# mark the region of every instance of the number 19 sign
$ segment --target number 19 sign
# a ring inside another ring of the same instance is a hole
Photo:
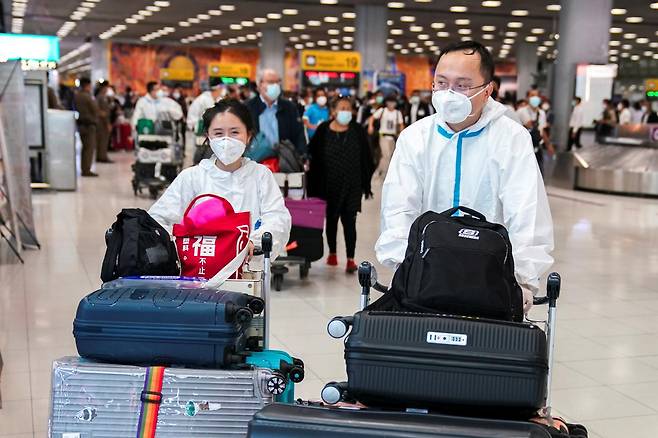
[[[361,68],[361,56],[359,52],[351,51],[335,51],[313,50],[303,50],[301,53],[301,64],[302,70],[324,71],[345,72],[360,72]]]

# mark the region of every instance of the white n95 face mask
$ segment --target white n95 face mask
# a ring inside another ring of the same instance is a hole
[[[440,118],[447,123],[455,124],[463,122],[471,115],[472,107],[471,99],[483,92],[486,87],[469,97],[463,94],[455,92],[451,89],[437,91],[432,94],[432,103]]]
[[[214,154],[220,162],[227,166],[234,163],[241,158],[246,148],[246,144],[235,138],[225,136],[225,137],[210,138],[209,141],[210,147]]]

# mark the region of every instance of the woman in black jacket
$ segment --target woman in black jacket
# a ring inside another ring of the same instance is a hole
[[[326,228],[327,238],[330,253],[326,263],[334,267],[338,264],[336,246],[338,219],[342,222],[346,246],[347,259],[346,272],[353,273],[358,269],[354,260],[356,243],[356,216],[361,210],[361,199],[364,194],[367,198],[372,197],[371,182],[374,166],[365,129],[353,120],[353,105],[348,97],[340,97],[331,103],[331,119],[318,127],[309,145],[310,167],[308,178],[308,192],[310,196],[318,197],[327,200]]]

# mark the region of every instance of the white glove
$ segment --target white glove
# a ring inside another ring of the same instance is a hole
[[[525,315],[527,315],[533,305],[534,294],[531,290],[527,288],[522,286],[523,304],[523,310]]]

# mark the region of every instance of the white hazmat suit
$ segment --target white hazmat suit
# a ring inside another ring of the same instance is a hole
[[[204,112],[209,108],[213,107],[216,103],[216,99],[212,95],[211,91],[205,91],[194,99],[188,110],[187,119],[187,126],[189,130],[194,131],[196,130],[198,122],[202,117]]]
[[[383,189],[381,212],[381,234],[376,245],[377,258],[384,265],[394,268],[403,261],[411,225],[416,218],[426,211],[441,212],[458,205],[469,207],[483,213],[488,221],[502,224],[508,229],[513,248],[516,278],[523,287],[536,294],[539,286],[539,278],[552,265],[553,235],[552,219],[542,178],[536,161],[530,136],[524,127],[504,115],[506,111],[505,106],[489,98],[478,122],[459,133],[453,133],[447,125],[437,114],[424,118],[405,129],[400,135]]]
[[[131,120],[132,127],[135,127],[139,119],[147,119],[155,121],[160,120],[167,120],[176,121],[183,118],[183,112],[181,106],[175,101],[169,97],[153,98],[150,94],[146,94],[137,101]]]
[[[197,196],[203,194],[215,194],[228,200],[236,212],[250,212],[252,225],[250,239],[256,246],[260,246],[262,234],[267,231],[273,235],[273,258],[283,253],[289,238],[291,226],[291,216],[285,205],[280,189],[270,170],[265,167],[246,158],[242,158],[243,164],[239,169],[231,173],[223,171],[215,165],[215,156],[202,160],[198,165],[183,170],[150,209],[148,213],[170,232],[174,224],[181,222],[184,213],[190,202]]]

